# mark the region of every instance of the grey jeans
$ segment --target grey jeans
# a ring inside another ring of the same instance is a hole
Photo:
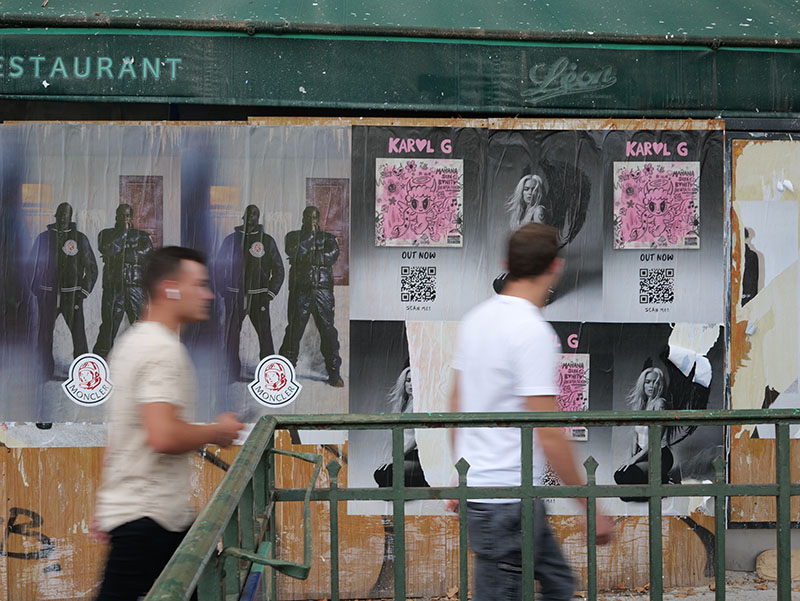
[[[476,554],[474,581],[473,601],[519,601],[522,596],[522,562],[521,503],[484,503],[468,502],[467,507],[468,532],[470,548]],[[542,598],[548,601],[561,601],[571,599],[574,591],[574,580],[572,572],[564,558],[559,545],[553,536],[547,521],[544,503],[537,499],[534,503],[534,578],[540,582]]]

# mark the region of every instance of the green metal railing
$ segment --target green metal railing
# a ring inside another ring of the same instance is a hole
[[[522,501],[522,525],[523,599],[534,600],[533,535],[533,498],[585,498],[587,502],[587,597],[597,599],[596,499],[624,496],[646,497],[649,501],[650,600],[661,601],[663,594],[662,571],[662,497],[714,496],[715,535],[714,552],[716,601],[725,600],[725,509],[728,496],[774,496],[777,500],[778,601],[791,600],[791,496],[800,494],[800,484],[790,482],[790,425],[800,423],[800,410],[760,410],[518,413],[266,416],[258,422],[214,494],[144,601],[187,601],[196,589],[200,601],[227,601],[238,599],[252,565],[266,566],[269,578],[265,586],[268,599],[277,599],[277,572],[304,580],[310,572],[312,542],[310,501],[328,502],[330,510],[330,601],[339,601],[339,539],[338,502],[352,500],[382,500],[392,502],[395,537],[394,599],[406,599],[404,501],[424,499],[459,499],[459,598],[466,600],[468,591],[466,499],[513,498]],[[403,430],[409,428],[517,427],[521,429],[522,484],[516,487],[466,487],[467,463],[462,459],[456,465],[460,482],[457,487],[405,488],[403,464]],[[591,456],[584,462],[587,484],[579,486],[534,486],[532,480],[533,429],[537,427],[604,427],[645,424],[648,428],[649,483],[641,485],[597,485],[595,475],[598,464]],[[661,439],[664,426],[725,426],[750,424],[776,424],[776,465],[775,484],[727,484],[724,458],[714,459],[715,478],[712,484],[662,484],[661,479]],[[328,488],[314,488],[322,463],[322,456],[275,449],[275,431],[283,429],[365,430],[386,429],[392,430],[393,462],[393,486],[389,488],[338,488],[339,463],[334,459],[326,466],[330,480]],[[282,502],[303,502],[304,555],[302,564],[276,557],[276,504]],[[283,455],[316,464],[312,477],[306,489],[276,489],[275,455]]]

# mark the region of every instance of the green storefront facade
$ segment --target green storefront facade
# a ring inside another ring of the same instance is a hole
[[[436,118],[436,126],[465,127],[469,119],[500,118],[513,130],[515,117],[575,120],[564,129],[614,129],[613,120],[648,119],[641,129],[659,131],[658,120],[675,119],[667,129],[692,129],[691,119],[725,121],[725,162],[718,159],[720,179],[724,184],[725,233],[718,244],[728,253],[733,245],[727,219],[732,205],[730,140],[768,135],[785,140],[800,126],[800,3],[775,0],[732,6],[708,0],[678,0],[674,2],[589,0],[568,3],[551,0],[455,2],[336,0],[282,0],[260,4],[238,0],[219,6],[183,0],[141,0],[131,7],[119,0],[36,0],[0,0],[0,123],[4,121],[241,121],[251,117],[344,117],[348,125],[360,118]],[[763,517],[742,518],[727,537],[729,568],[749,569],[759,545],[774,545],[774,532],[748,528],[772,524]],[[727,344],[736,333],[736,317],[729,305],[725,311]],[[731,385],[728,371],[724,398],[731,408]],[[609,121],[609,127],[580,125],[587,122]],[[728,265],[725,284],[730,297],[731,279]],[[34,200],[40,202],[41,190],[31,188]]]
[[[401,112],[414,114],[621,117],[793,117],[800,109],[800,80],[792,76],[800,63],[797,6],[774,2],[728,9],[708,2],[642,3],[580,2],[562,6],[543,2],[517,3],[492,2],[451,4],[339,2],[275,3],[257,8],[245,1],[223,9],[183,3],[140,2],[135,10],[109,0],[85,4],[55,0],[33,10],[20,0],[9,0],[0,11],[0,98],[18,100],[251,106],[300,113],[311,111]]]

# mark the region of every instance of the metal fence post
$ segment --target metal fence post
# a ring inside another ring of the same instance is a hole
[[[532,463],[533,455],[533,427],[524,425],[521,429],[521,476],[522,492],[520,501],[522,534],[522,599],[526,601],[534,601],[535,592],[534,539],[534,514],[532,490],[533,467]]]
[[[791,504],[790,487],[791,483],[790,464],[790,450],[789,423],[777,423],[776,428],[776,479],[778,488],[776,521],[777,539],[778,580],[777,585],[778,601],[791,601]]]
[[[395,426],[392,430],[393,476],[393,482],[392,486],[395,556],[394,590],[396,599],[406,600],[406,583],[405,576],[406,572],[405,531],[405,518],[404,493],[405,489],[404,450],[404,428]]]
[[[715,601],[725,601],[726,589],[725,569],[726,561],[726,519],[725,510],[727,498],[724,493],[720,493],[720,489],[725,487],[725,460],[721,457],[716,457],[712,462],[715,473],[714,483],[716,488],[714,499],[715,518]]]
[[[649,424],[648,429],[648,455],[649,489],[649,560],[650,601],[662,601],[663,596],[662,539],[662,499],[661,495],[662,481],[662,456],[662,426],[658,424]]]
[[[468,599],[468,535],[467,512],[467,473],[469,469],[469,463],[462,457],[455,465],[458,475],[458,499],[459,503],[458,508],[459,532],[459,599]]]
[[[584,463],[587,477],[586,519],[587,541],[587,595],[589,599],[594,600],[597,596],[597,552],[596,545],[597,523],[596,519],[597,515],[596,498],[594,494],[594,486],[596,482],[596,471],[599,464],[592,456],[589,456]]]
[[[330,481],[329,501],[330,521],[330,559],[331,581],[331,601],[339,601],[339,531],[338,508],[339,497],[338,492],[338,476],[341,466],[337,460],[331,460],[327,465]]]

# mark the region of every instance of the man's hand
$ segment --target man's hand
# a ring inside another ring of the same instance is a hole
[[[614,523],[612,519],[607,516],[597,507],[596,514],[596,545],[605,545],[613,541],[614,535]],[[584,512],[581,518],[583,528],[587,535],[588,541],[588,531],[586,519],[587,500],[583,498],[577,499],[581,504]]]
[[[238,432],[244,427],[233,413],[222,414],[217,417],[215,423],[207,424],[189,424],[178,417],[178,410],[177,406],[167,402],[153,402],[141,405],[142,422],[147,436],[147,443],[155,452],[170,454],[180,454],[195,450],[207,444],[215,444],[221,446],[228,446],[237,438]]]
[[[445,504],[445,512],[455,513],[458,511],[459,505],[459,499],[448,499]]]
[[[598,511],[596,518],[596,543],[599,545],[605,545],[611,543],[614,537],[614,524],[611,518]]]
[[[233,441],[237,439],[239,432],[245,427],[238,419],[237,415],[233,413],[224,413],[217,416],[215,420],[216,422],[217,434],[213,443],[221,447],[226,447],[231,445]]]
[[[96,516],[94,516],[90,519],[89,528],[90,538],[95,541],[102,544],[109,544],[111,541],[111,537],[109,533],[100,530],[98,522]]]

